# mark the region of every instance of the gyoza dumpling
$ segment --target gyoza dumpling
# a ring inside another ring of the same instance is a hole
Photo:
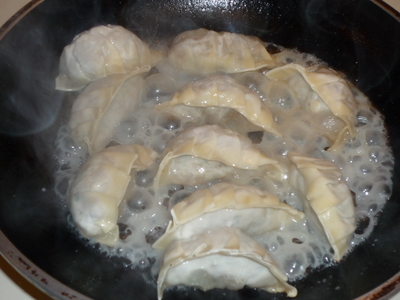
[[[297,290],[286,282],[287,278],[278,268],[265,249],[254,240],[237,229],[226,227],[211,230],[191,237],[191,238],[177,241],[171,245],[165,254],[163,264],[158,276],[158,299],[161,300],[164,290],[169,287],[183,285],[196,287],[204,291],[216,288],[227,288],[233,290],[239,290],[246,286],[262,289],[274,293],[286,292],[289,297],[297,296]]]
[[[130,173],[132,169],[141,170],[147,169],[154,161],[156,154],[153,150],[137,145],[121,145],[108,148],[91,156],[79,171],[74,180],[70,182],[70,186],[68,192],[68,206],[74,221],[83,237],[90,237],[103,244],[113,246],[119,236],[119,230],[117,225],[118,213],[118,207],[122,200],[129,182],[131,178]]]
[[[255,187],[246,185],[238,185],[227,183],[218,183],[206,189],[198,190],[185,199],[174,206],[171,211],[172,219],[169,223],[165,234],[159,238],[153,246],[154,248],[163,249],[167,247],[171,241],[187,238],[195,234],[215,228],[224,226],[237,228],[246,234],[254,238],[262,235],[270,231],[283,229],[289,223],[297,220],[303,218],[304,214],[286,204],[280,202],[279,199],[270,193],[262,191]]]
[[[218,72],[235,73],[269,67],[276,66],[275,62],[261,42],[258,38],[229,32],[219,32],[203,29],[196,29],[198,30],[187,31],[180,34],[175,38],[169,52],[169,60],[176,68],[197,73],[213,73]]]
[[[158,187],[162,184],[174,183],[185,184],[192,184],[196,180],[204,182],[221,177],[214,177],[212,172],[206,173],[210,176],[205,180],[203,173],[196,174],[195,172],[189,177],[186,171],[189,171],[185,162],[194,158],[205,160],[204,165],[207,169],[207,161],[215,161],[234,168],[253,170],[257,170],[260,166],[270,164],[275,168],[279,168],[277,161],[266,156],[253,145],[250,139],[234,131],[228,130],[215,125],[204,125],[206,126],[193,127],[186,130],[173,139],[164,151],[163,156],[155,181],[155,186]],[[173,162],[178,158],[179,164]],[[180,175],[184,171],[185,176]],[[173,168],[170,167],[173,163]]]
[[[299,65],[295,64],[289,64],[284,66],[276,68],[266,73],[267,78],[278,80],[282,80],[286,82],[291,86],[304,106],[312,112],[317,113],[328,109],[337,117],[343,121],[345,125],[342,131],[338,133],[336,141],[339,145],[333,145],[329,151],[335,150],[341,143],[347,131],[351,137],[355,137],[355,131],[357,104],[351,91],[346,81],[331,69],[323,67],[315,71],[311,72]]]
[[[120,26],[110,25],[106,26],[97,26],[76,36],[71,44],[65,47],[60,59],[60,66],[59,75],[56,80],[56,89],[63,90],[79,90],[89,83],[112,74],[124,74],[128,73],[136,68],[148,65],[152,66],[162,57],[159,53],[151,49],[132,32]]]
[[[318,159],[304,156],[302,154],[290,152],[288,155],[290,159],[296,166],[292,171],[290,176],[290,180],[306,197],[309,202],[311,207],[317,216],[335,253],[333,259],[339,261],[347,251],[349,247],[348,243],[355,230],[355,210],[351,193],[347,185],[343,180],[341,170],[332,162],[325,159]]]
[[[143,79],[139,74],[149,71],[149,67],[143,67],[127,75],[123,74],[115,74],[99,80],[88,85],[75,101],[73,105],[69,122],[72,137],[79,146],[83,147],[87,147],[90,154],[100,151],[106,147],[112,138],[116,126],[127,117],[131,115],[138,102],[141,101],[143,86]]]
[[[264,106],[259,96],[254,92],[248,88],[242,85],[233,78],[226,75],[214,75],[185,85],[182,90],[178,91],[171,100],[155,107],[159,110],[166,109],[173,114],[177,115],[182,118],[190,114],[186,111],[194,108],[191,107],[220,107],[234,109],[245,117],[249,122],[280,137],[280,133],[275,128],[274,117],[267,107]],[[204,114],[198,117],[204,118]],[[182,108],[179,106],[185,106]]]

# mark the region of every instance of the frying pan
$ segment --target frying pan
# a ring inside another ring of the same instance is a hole
[[[219,31],[228,31],[257,36],[263,40],[316,55],[344,74],[368,96],[374,105],[385,115],[389,139],[397,163],[400,158],[400,128],[398,124],[400,113],[400,24],[397,16],[389,12],[382,3],[362,0],[207,0],[140,0],[136,1],[78,0],[47,0],[35,7],[6,33],[0,43],[0,249],[3,255],[16,266],[19,271],[55,298],[64,299],[156,299],[156,289],[142,278],[150,271],[131,267],[124,259],[102,255],[96,247],[87,246],[68,226],[68,212],[65,205],[54,193],[54,142],[59,126],[67,122],[69,98],[75,95],[54,90],[54,79],[58,73],[58,60],[64,46],[70,43],[76,34],[100,24],[119,24],[131,30],[148,43],[168,42],[179,32],[202,27]],[[392,195],[381,214],[372,235],[337,265],[320,270],[313,270],[306,277],[293,283],[299,291],[298,299],[383,299],[396,292],[400,281],[400,168],[396,162],[393,176],[394,184]],[[167,291],[163,299],[286,299],[285,294],[272,294],[254,289],[246,288],[240,291],[212,290],[205,293],[191,288],[184,292],[174,289]]]

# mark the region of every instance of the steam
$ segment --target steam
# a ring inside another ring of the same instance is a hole
[[[34,134],[47,129],[53,124],[57,117],[61,107],[63,95],[55,91],[54,86],[54,76],[57,72],[58,66],[56,62],[58,59],[45,32],[36,26],[32,26],[29,30],[24,32],[20,38],[16,38],[15,30],[20,35],[19,28],[10,31],[1,42],[0,49],[0,67],[2,70],[0,77],[1,90],[0,92],[2,121],[0,127],[0,133],[15,136],[24,136]]]
[[[387,90],[391,85],[390,73],[397,64],[399,49],[399,43],[390,43],[392,48],[388,51],[386,44],[397,35],[394,33],[382,32],[382,20],[387,20],[389,16],[382,10],[378,9],[372,9],[368,6],[375,5],[373,1],[367,3],[359,2],[357,4],[347,1],[341,1],[330,4],[324,1],[313,0],[307,3],[303,8],[305,21],[314,43],[329,50],[329,54],[317,55],[330,62],[337,68],[344,70],[351,78],[356,85],[365,93],[379,86],[380,89]],[[343,66],[336,62],[341,61]]]

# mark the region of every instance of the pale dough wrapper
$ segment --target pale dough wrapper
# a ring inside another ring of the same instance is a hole
[[[209,74],[218,72],[235,73],[259,69],[265,67],[275,67],[276,63],[258,38],[229,32],[216,32],[202,28],[197,30],[187,31],[179,34],[174,40],[168,55],[169,61],[177,68],[187,71]]]
[[[183,105],[191,107],[220,107],[233,109],[240,113],[251,123],[277,136],[281,136],[276,128],[274,117],[270,111],[262,102],[259,96],[250,89],[246,87],[230,76],[224,75],[216,75],[195,81],[184,86],[180,91],[176,92],[171,100],[155,107],[158,110],[167,110],[173,115],[177,105]],[[177,110],[182,115],[188,115],[183,111]]]
[[[76,36],[71,44],[65,47],[60,58],[59,75],[56,79],[56,89],[70,91],[82,89],[89,83],[112,74],[126,74],[139,67],[147,65],[153,66],[163,57],[160,53],[154,50],[150,49],[148,45],[137,37],[134,33],[120,26],[112,25],[105,26],[101,25],[84,32]]]
[[[171,211],[172,219],[169,223],[165,234],[158,239],[153,245],[154,248],[161,249],[165,249],[172,241],[190,237],[190,236],[215,228],[225,226],[237,228],[246,234],[252,237],[261,236],[270,231],[281,230],[289,224],[303,218],[304,214],[288,205],[280,202],[279,199],[270,193],[260,190],[256,187],[226,183],[218,183],[206,189],[198,190],[182,201],[174,206]]]
[[[89,155],[103,150],[108,145],[112,138],[116,127],[119,124],[131,115],[136,106],[141,100],[144,79],[139,75],[149,71],[149,67],[143,67],[134,70],[128,74],[117,74],[108,76],[88,85],[77,98],[72,106],[71,115],[68,125],[71,130],[71,134],[75,142],[81,147],[87,148]]]
[[[74,221],[83,237],[93,238],[98,242],[106,245],[113,246],[119,237],[119,231],[117,223],[119,213],[118,208],[122,200],[128,185],[131,179],[130,173],[132,169],[140,171],[148,168],[154,161],[156,157],[156,153],[152,150],[139,145],[121,145],[108,148],[91,156],[88,160],[81,168],[75,178],[70,183],[67,198],[67,202]]]
[[[155,187],[158,188],[168,180],[169,165],[174,158],[182,156],[192,156],[207,160],[216,161],[220,162],[226,165],[241,169],[257,170],[260,166],[269,164],[280,171],[280,169],[277,161],[266,156],[252,144],[250,139],[234,131],[222,128],[215,125],[206,125],[204,126],[190,128],[184,131],[171,141],[167,148],[164,150],[163,157],[158,170],[155,181]]]
[[[287,283],[287,278],[278,268],[265,249],[253,239],[236,229],[228,227],[223,227],[211,230],[174,243],[166,251],[163,264],[158,277],[158,299],[161,300],[164,290],[169,287],[181,285],[196,287],[204,291],[216,288],[227,288],[233,290],[239,290],[246,286],[262,289],[274,293],[286,292],[289,297],[296,297],[297,289]]]
[[[317,216],[334,251],[334,259],[339,261],[347,251],[349,247],[349,241],[353,234],[356,228],[355,219],[355,209],[351,193],[347,185],[342,179],[342,174],[339,168],[330,160],[307,157],[300,153],[289,152],[288,156],[297,167],[291,171],[291,180],[296,187],[304,193],[312,208]]]
[[[305,108],[317,113],[324,109],[323,103],[329,108],[331,112],[346,124],[342,131],[338,133],[335,141],[329,151],[333,151],[341,147],[347,133],[351,137],[355,137],[355,131],[357,104],[347,82],[333,70],[325,67],[322,67],[315,71],[309,71],[305,68],[297,64],[289,64],[284,66],[276,68],[267,72],[266,76],[271,79],[276,80],[281,80],[287,82],[293,89],[299,98],[303,99]],[[322,100],[322,104],[318,97]]]

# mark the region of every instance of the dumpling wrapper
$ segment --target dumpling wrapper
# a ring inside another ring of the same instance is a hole
[[[185,199],[174,206],[171,211],[172,219],[169,223],[164,235],[159,238],[152,246],[157,249],[164,249],[174,240],[184,239],[207,230],[224,226],[237,228],[246,234],[254,238],[262,235],[269,231],[280,230],[290,223],[303,218],[304,214],[288,205],[280,202],[279,199],[270,193],[260,190],[256,187],[226,183],[218,183],[206,189],[198,190]]]
[[[259,69],[265,67],[275,67],[276,63],[258,38],[235,33],[225,32],[217,32],[201,28],[201,29],[183,32],[176,37],[173,42],[168,57],[169,61],[177,68],[187,71],[207,74],[219,72],[231,73],[235,73]]]
[[[340,118],[346,125],[341,132],[339,132],[335,142],[329,151],[334,151],[340,148],[347,133],[352,137],[355,137],[355,131],[357,104],[351,91],[346,81],[333,70],[325,67],[320,68],[312,73],[305,68],[297,64],[290,64],[276,68],[267,72],[266,76],[271,79],[276,80],[282,80],[288,83],[294,91],[307,107],[305,107],[313,112],[317,113],[324,110],[323,102],[336,117]],[[310,93],[310,89],[317,94]]]
[[[180,91],[176,92],[171,100],[155,107],[158,110],[166,109],[173,114],[175,109],[180,118],[188,115],[183,108],[183,112],[175,107],[181,105],[190,106],[186,110],[192,107],[221,107],[233,109],[240,113],[251,123],[277,136],[282,136],[275,127],[274,117],[267,107],[263,104],[259,96],[250,89],[246,87],[230,76],[224,75],[214,75],[185,85]]]
[[[286,292],[289,297],[294,297],[298,294],[296,288],[287,283],[287,278],[278,268],[265,249],[254,240],[237,229],[226,227],[221,227],[201,234],[195,235],[188,239],[181,240],[174,242],[164,255],[164,261],[158,277],[158,299],[162,300],[163,291],[169,287],[183,285],[196,287],[204,291],[216,288],[227,288],[233,290],[239,290],[246,286],[262,289],[274,293]]]
[[[173,159],[182,156],[190,156],[207,160],[219,162],[229,166],[241,169],[256,170],[261,166],[270,164],[276,169],[281,170],[277,161],[266,156],[254,146],[249,138],[231,130],[225,129],[215,125],[207,125],[203,126],[188,128],[173,139],[163,153],[163,158],[160,164],[155,180],[155,187],[157,188],[168,182],[168,176],[170,172],[178,173],[180,168],[185,168],[184,163],[180,166],[175,166],[175,170],[170,170],[170,165]],[[186,184],[184,181],[179,184]]]
[[[123,198],[128,185],[131,179],[130,173],[132,169],[140,171],[148,168],[154,161],[156,154],[153,150],[139,145],[121,145],[110,147],[89,157],[88,161],[83,165],[74,179],[70,183],[67,200],[68,206],[74,221],[83,237],[93,238],[100,243],[111,246],[113,246],[119,237],[119,230],[117,224],[119,212],[118,208]]]
[[[69,122],[72,137],[77,144],[82,147],[87,147],[90,155],[104,149],[112,139],[115,128],[119,123],[132,114],[137,104],[141,100],[144,80],[139,74],[149,71],[149,67],[143,67],[135,70],[129,74],[121,74],[111,75],[88,85],[75,101],[73,105]]]
[[[347,251],[349,247],[349,240],[352,236],[356,228],[355,219],[355,209],[351,193],[347,185],[342,179],[342,173],[338,167],[330,160],[307,157],[299,153],[289,152],[288,157],[297,167],[291,171],[291,181],[296,187],[306,195],[311,207],[317,216],[334,251],[334,259],[339,261]]]
[[[217,161],[207,160],[192,156],[184,155],[172,159],[168,165],[167,177],[166,179],[169,184],[177,184],[194,185],[201,184],[212,181],[212,180],[222,178],[234,172],[235,168],[224,164]],[[158,178],[157,183],[158,185]]]
[[[152,49],[132,32],[120,26],[112,25],[105,26],[101,25],[84,32],[76,36],[71,44],[66,46],[63,51],[60,60],[59,75],[56,80],[56,89],[70,91],[81,89],[89,83],[112,74],[126,74],[139,67],[147,65],[153,66],[162,58],[161,54]]]

